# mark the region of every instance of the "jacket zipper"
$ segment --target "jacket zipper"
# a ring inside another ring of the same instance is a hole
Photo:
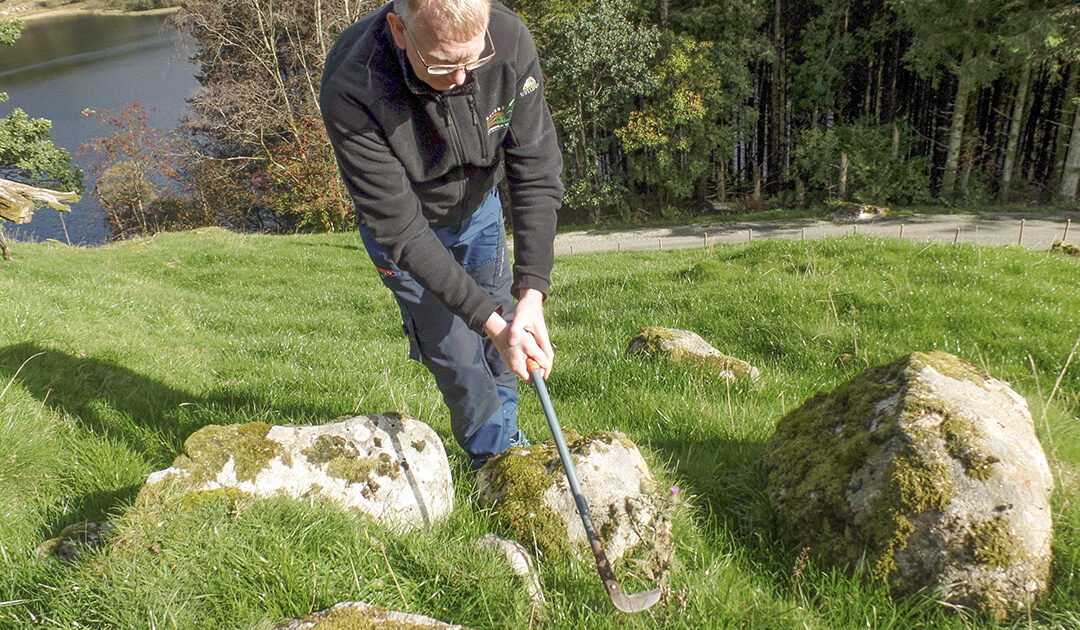
[[[454,121],[451,107],[445,98],[440,95],[436,97],[439,105],[442,110],[447,127],[453,132],[450,140],[454,146],[455,154],[460,165],[464,166],[465,161],[463,153],[463,146],[458,128]],[[459,199],[464,200],[466,192],[466,183],[463,178],[460,183],[460,190]],[[461,208],[458,208],[458,219],[463,221],[464,213]]]
[[[473,95],[469,94],[467,98],[472,116],[474,126],[478,133],[481,150],[482,160],[486,163],[488,159],[488,154],[486,140],[483,126],[481,125],[480,118],[476,109],[476,103]]]

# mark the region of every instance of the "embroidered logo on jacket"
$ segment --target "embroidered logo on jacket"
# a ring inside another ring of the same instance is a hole
[[[523,97],[528,95],[538,89],[539,85],[537,81],[533,76],[529,76],[524,83],[520,95]]]
[[[509,125],[511,121],[513,112],[514,104],[516,99],[512,99],[507,105],[498,107],[487,117],[486,124],[487,130],[489,134],[493,133],[498,130]]]

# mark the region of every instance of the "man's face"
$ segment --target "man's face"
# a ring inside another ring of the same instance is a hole
[[[415,15],[413,26],[406,31],[405,25],[395,13],[389,13],[388,20],[396,45],[404,49],[414,72],[419,79],[437,91],[446,91],[462,85],[466,80],[468,72],[462,66],[449,74],[437,75],[427,71],[428,66],[445,65],[464,65],[479,59],[486,49],[487,38],[484,29],[479,30],[474,36],[464,39],[437,25],[432,25],[422,12]]]

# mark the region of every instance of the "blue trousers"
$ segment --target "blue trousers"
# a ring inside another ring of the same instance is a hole
[[[452,313],[427,290],[389,259],[366,226],[361,226],[360,232],[364,245],[384,284],[393,293],[401,312],[404,331],[410,342],[410,358],[421,361],[432,374],[449,410],[453,435],[469,457],[474,468],[479,468],[490,458],[506,450],[517,431],[517,378],[506,366],[489,338],[468,328],[461,318]],[[505,319],[512,319],[514,304],[510,291],[512,279],[501,203],[497,190],[493,190],[478,210],[461,224],[450,226],[431,226],[440,241],[469,275],[501,305]]]

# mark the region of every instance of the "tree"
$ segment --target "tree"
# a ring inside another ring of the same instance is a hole
[[[955,191],[969,101],[977,89],[987,85],[1015,60],[1017,47],[1010,48],[1008,44],[1020,40],[1047,17],[1044,3],[1039,0],[894,0],[893,4],[903,24],[913,35],[913,43],[904,57],[921,76],[938,76],[943,70],[956,78],[956,86],[951,115],[945,165],[941,181],[940,196],[948,200]],[[1030,44],[1021,44],[1018,50],[1025,50]]]
[[[635,23],[631,18],[632,6],[628,0],[598,0],[580,8],[580,13],[552,16],[548,24],[548,46],[540,54],[548,81],[545,91],[567,159],[567,190],[565,202],[569,207],[588,212],[594,216],[602,209],[624,205],[627,191],[625,170],[622,166],[615,130],[625,125],[636,104],[656,89],[656,79],[650,70],[658,53],[659,33],[656,28]]]
[[[1080,73],[1080,7],[1073,4],[1059,9],[1053,16],[1054,29],[1052,35],[1047,40],[1047,45],[1058,53],[1063,63],[1071,64],[1073,73]],[[1069,143],[1065,158],[1058,195],[1062,200],[1076,200],[1080,191],[1080,130],[1080,94],[1076,94],[1071,104],[1073,110]],[[1063,126],[1069,127],[1067,117]]]
[[[734,141],[731,133],[723,123],[725,114],[738,104],[732,102],[716,69],[718,65],[713,44],[698,42],[689,37],[667,33],[661,57],[656,63],[653,72],[657,89],[642,100],[642,105],[630,113],[629,120],[615,132],[627,151],[631,178],[660,193],[662,207],[674,200],[686,200],[696,194],[705,197],[701,185],[713,178],[717,161],[723,163],[731,154]]]
[[[32,119],[21,108],[16,108],[0,121],[0,178],[27,185],[81,193],[84,189],[81,169],[72,163],[71,156],[65,149],[55,146],[50,139],[52,122],[46,119]],[[17,20],[0,21],[0,45],[13,45],[21,33],[22,23]],[[0,225],[0,245],[6,259],[11,257]],[[0,91],[0,103],[8,100],[8,94]]]
[[[169,228],[182,227],[170,224],[153,211],[153,203],[158,201],[178,177],[178,171],[173,163],[171,142],[149,123],[154,109],[147,110],[138,102],[126,104],[121,111],[84,109],[83,115],[96,118],[111,131],[108,135],[95,138],[79,148],[84,154],[94,154],[96,158],[93,171],[99,175],[94,191],[109,219],[110,230],[114,238],[148,234]]]
[[[337,36],[359,17],[381,5],[377,0],[190,0],[176,16],[177,26],[195,36],[200,46],[194,58],[199,64],[201,89],[189,103],[194,114],[186,129],[189,133],[188,152],[184,168],[190,184],[207,188],[193,192],[200,206],[245,203],[235,218],[249,227],[279,231],[325,228],[328,216],[343,216],[340,208],[305,207],[318,215],[309,217],[289,211],[298,179],[286,175],[297,167],[293,160],[301,160],[303,169],[322,172],[335,167],[330,151],[295,151],[282,163],[283,147],[303,147],[308,133],[307,121],[318,119],[317,98],[323,62]],[[213,197],[231,190],[244,190],[242,196]],[[339,228],[342,221],[329,222]],[[269,178],[273,185],[262,185]]]

